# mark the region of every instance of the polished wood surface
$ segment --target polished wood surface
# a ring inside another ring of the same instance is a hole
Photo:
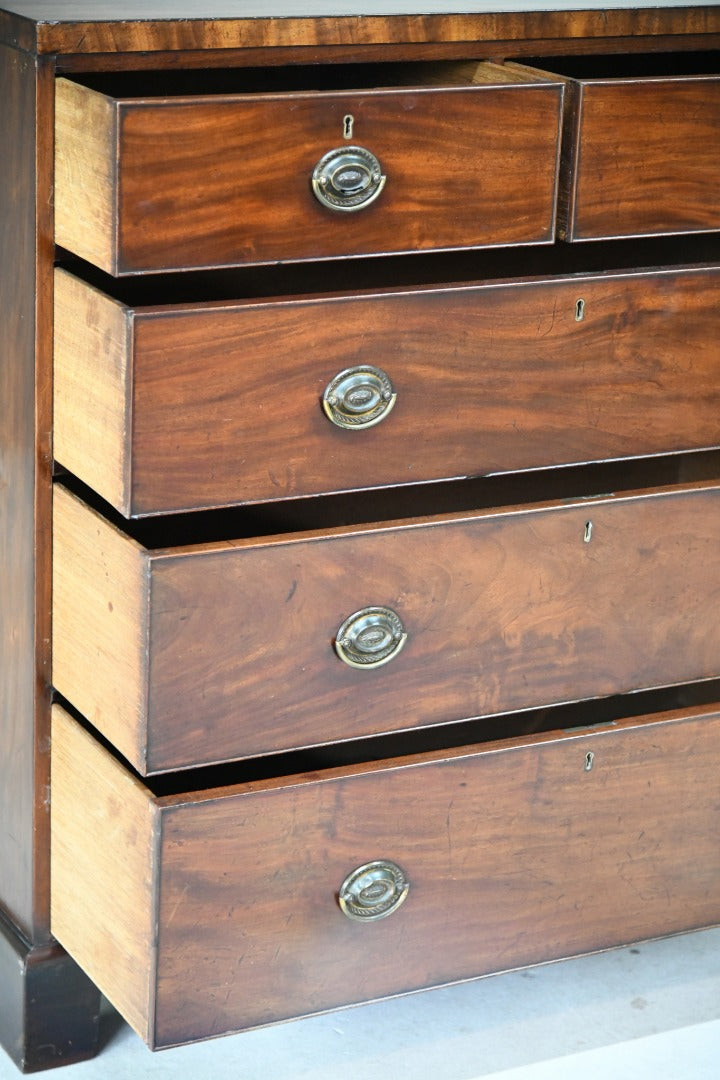
[[[6,258],[13,263],[13,277],[3,279],[0,319],[0,437],[2,441],[2,482],[0,486],[0,643],[3,671],[0,680],[0,820],[4,823],[0,835],[0,904],[27,933],[33,925],[33,836],[35,813],[35,752],[32,729],[35,706],[35,578],[34,555],[35,465],[34,382],[35,354],[34,319],[35,257],[33,237],[35,229],[34,196],[35,150],[32,134],[35,123],[35,70],[31,60],[0,47],[0,100],[6,103],[0,113],[0,140],[6,149],[0,160],[3,181],[0,187],[0,229]]]
[[[720,713],[709,707],[613,724],[594,731],[567,731],[180,796],[156,798],[60,709],[55,718],[57,812],[64,825],[54,833],[54,929],[124,1012],[151,979],[154,1005],[137,1025],[158,1048],[348,1004],[715,923],[720,865],[717,841]],[[411,881],[406,903],[384,920],[366,925],[348,920],[338,908],[337,890],[349,872],[372,859],[393,859]],[[156,948],[120,970],[110,954],[116,925],[146,927],[151,910],[157,914]],[[123,865],[108,857],[106,825],[126,843]],[[87,802],[110,818],[99,828],[86,828]],[[73,849],[66,845],[72,821],[82,835]],[[150,829],[156,846],[152,857],[146,842]],[[100,901],[85,908],[85,894]]]
[[[180,306],[154,309],[126,308],[62,270],[57,272],[55,358],[55,453],[58,460],[127,516],[289,497],[707,447],[720,444],[717,342],[720,338],[720,270],[713,268],[596,275],[520,283],[389,290],[375,295]],[[383,368],[399,396],[392,412],[373,429],[348,431],[333,426],[320,407],[323,391],[335,374],[363,361]]]
[[[718,533],[720,529],[720,488],[700,485],[675,490],[427,519],[412,523],[253,539],[145,553],[131,576],[113,571],[123,543],[135,560],[135,545],[65,490],[55,493],[56,531],[67,540],[55,557],[54,682],[60,692],[116,744],[139,770],[148,773],[530,707],[706,678],[717,675]],[[336,632],[346,617],[371,604],[393,608],[410,636],[403,652],[383,668],[358,671],[342,663],[332,647]],[[86,629],[103,624],[114,627],[120,643],[127,632],[143,668],[124,686],[129,670]],[[147,616],[127,628],[124,616],[147,579],[150,599]],[[138,701],[147,709],[147,754],[137,752],[145,732],[138,728]]]
[[[25,49],[64,54],[120,53],[270,47],[305,47],[326,44],[361,46],[401,42],[420,43],[506,41],[510,47],[514,41],[540,41],[639,37],[676,36],[681,45],[683,34],[720,34],[720,12],[715,5],[663,7],[655,3],[637,3],[618,9],[592,0],[581,10],[536,10],[499,12],[488,9],[488,4],[467,0],[454,11],[427,3],[420,14],[415,3],[373,4],[339,3],[335,0],[318,0],[312,6],[305,4],[301,16],[292,0],[259,5],[245,0],[229,0],[214,9],[191,1],[178,4],[165,0],[150,5],[141,0],[127,0],[123,5],[110,0],[6,0],[0,20],[0,38]]]
[[[4,148],[0,160],[0,236],[2,240],[3,270],[0,297],[0,597],[0,892],[0,906],[33,944],[48,942],[49,743],[48,730],[51,559],[50,528],[52,386],[51,381],[52,317],[48,299],[52,297],[52,267],[44,258],[51,248],[52,222],[48,192],[51,174],[53,68],[0,46],[0,140]]]
[[[566,195],[567,216],[559,221],[559,234],[571,240],[720,230],[720,202],[710,194],[720,186],[720,77],[677,78],[673,79],[582,81],[568,87],[568,93],[578,98],[571,106],[571,122],[566,137],[570,151],[563,180]]]
[[[117,121],[110,100],[86,88],[67,89],[61,80],[57,102],[57,157],[60,164],[69,156],[76,168],[57,172],[58,242],[111,273],[258,263],[372,253],[548,242],[553,240],[562,88],[559,84],[508,86],[500,75],[497,83],[449,89],[327,91],[246,95],[118,103]],[[375,153],[388,180],[377,201],[351,214],[328,210],[313,196],[310,181],[315,164],[330,150],[346,145],[343,117],[354,116],[353,142]],[[109,198],[112,204],[93,216],[93,230],[73,208],[87,199],[91,208]],[[90,117],[105,111],[108,122],[91,143],[86,139]],[[96,168],[96,142],[107,143],[106,168]],[[75,150],[85,141],[90,146],[87,167]],[[74,124],[69,151],[62,139]],[[105,171],[116,169],[110,185]],[[118,144],[111,137],[116,122]]]
[[[497,804],[459,801],[471,816],[455,827],[446,775],[448,751],[406,768],[360,765],[337,774],[160,800],[134,782],[129,800],[117,761],[92,741],[104,764],[87,774],[83,755],[62,757],[77,842],[62,853],[85,877],[103,928],[68,921],[118,972],[108,983],[149,1037],[161,1045],[244,1024],[328,1007],[350,997],[342,968],[362,971],[355,999],[546,958],[718,921],[716,818],[717,717],[706,714],[677,725],[653,724],[628,746],[617,744],[616,771],[583,770],[566,804],[564,741],[490,749],[481,759],[495,773],[463,779],[473,791],[500,791]],[[104,520],[78,508],[84,525],[69,565],[84,609],[70,626],[69,658],[84,692],[107,688],[101,706],[83,700],[142,766],[149,741],[151,770],[224,753],[231,756],[274,746],[349,737],[387,724],[417,739],[417,727],[432,723],[438,741],[462,708],[497,709],[510,700],[527,709],[522,680],[544,698],[615,690],[642,680],[717,677],[717,498],[712,490],[470,515],[452,522],[345,528],[303,537],[289,532],[296,502],[277,503],[279,538],[220,541],[197,549],[140,550]],[[290,0],[228,0],[225,10],[169,0],[13,0],[1,13],[0,94],[3,103],[0,208],[3,272],[0,306],[0,559],[2,671],[0,698],[0,1042],[35,1068],[70,1047],[90,1053],[98,996],[49,937],[49,713],[52,400],[54,72],[115,71],[139,89],[139,69],[163,71],[218,68],[364,64],[387,61],[479,60],[718,49],[719,5],[668,8],[645,2],[620,11],[594,0],[590,11],[493,12],[471,0],[455,13],[398,0],[394,17],[380,1],[320,0],[298,12]],[[351,935],[333,900],[342,874],[375,852],[373,836],[425,852],[438,832],[447,851],[448,826],[460,867],[433,854],[412,895],[433,899],[403,941],[388,919],[374,952],[325,934],[325,912],[301,906],[298,949],[279,936],[294,925],[280,887],[284,876],[303,906],[325,872],[327,907]],[[341,666],[331,647],[341,617],[376,600],[374,583],[408,616],[410,642],[376,683]],[[119,833],[135,888],[115,888],[105,835],[85,828],[91,775],[103,828],[128,813]],[[453,923],[434,901],[450,886],[483,944],[468,951],[463,916]],[[117,897],[137,962],[111,957]],[[589,883],[589,891],[568,889],[574,910],[565,912],[547,865]],[[452,617],[447,679],[439,691],[429,686]],[[124,355],[112,333],[123,320],[99,322],[119,363]],[[249,938],[234,930],[246,910],[258,914]],[[60,878],[75,906],[78,886],[67,865]],[[101,174],[114,159],[106,141],[94,159]],[[272,881],[252,872],[266,846]],[[422,488],[440,510],[448,484]],[[161,970],[154,974],[154,918],[158,914]],[[316,696],[313,709],[288,696],[293,687]],[[107,408],[114,388],[96,379],[95,392]],[[344,819],[342,868],[331,847]],[[518,854],[536,875],[529,888],[518,872]],[[69,154],[59,169],[90,171]],[[415,776],[428,775],[427,797],[419,798]],[[91,142],[96,120],[89,112],[82,136]],[[82,190],[68,214],[90,207]],[[305,970],[316,980],[299,1003]],[[322,656],[308,658],[308,643],[320,640]],[[490,897],[493,876],[502,882],[500,901]],[[694,372],[687,370],[688,400],[695,400]],[[614,740],[619,730],[576,737]],[[490,91],[452,90],[456,100]],[[157,1017],[142,1012],[156,992]],[[127,415],[113,437],[125,442]],[[693,222],[701,208],[694,179]],[[226,826],[245,847],[224,840]],[[586,780],[602,781],[589,799]]]

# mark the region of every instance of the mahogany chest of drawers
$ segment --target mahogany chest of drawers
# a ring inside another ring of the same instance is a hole
[[[303,13],[231,0],[215,12],[160,0],[154,5],[15,0],[0,16],[2,292],[0,296],[0,568],[2,641],[0,755],[0,1041],[28,1072],[93,1053],[101,990],[153,1049],[720,922],[720,545],[720,9],[713,5],[504,12],[487,3],[348,6],[319,0]]]

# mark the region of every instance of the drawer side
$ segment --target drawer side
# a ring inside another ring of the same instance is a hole
[[[53,710],[52,749],[52,836],[51,867],[52,883],[51,928],[54,935],[137,1032],[148,1042],[154,1007],[156,924],[154,904],[158,837],[158,815],[150,794],[57,705]]]
[[[53,574],[53,684],[134,763],[143,762],[145,740],[148,598],[147,565],[139,546],[121,534],[63,489],[56,487],[54,497]]]
[[[54,457],[61,465],[80,476],[105,499],[125,514],[129,514],[129,492],[131,484],[132,372],[132,347],[133,315],[122,305],[62,270],[56,270],[55,277],[54,395]]]
[[[110,273],[116,272],[117,222],[114,208],[117,183],[117,128],[115,103],[105,96],[65,79],[57,81],[55,125],[56,146],[55,161],[55,241]]]

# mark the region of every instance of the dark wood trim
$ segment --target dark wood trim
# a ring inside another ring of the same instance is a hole
[[[0,14],[0,43],[26,52],[33,53],[37,52],[37,26],[31,19],[2,10]]]
[[[112,20],[82,21],[74,17],[72,4],[60,4],[54,21],[28,18],[33,5],[25,5],[25,15],[6,15],[0,22],[1,40],[29,50],[36,46],[39,53],[79,54],[209,50],[275,48],[332,45],[361,47],[388,44],[432,43],[436,46],[454,42],[545,41],[563,38],[609,39],[623,37],[712,34],[720,32],[720,11],[716,6],[601,10],[548,11],[380,16],[332,16],[314,15],[274,17],[271,7],[255,18],[180,17],[176,8],[168,4],[168,18],[151,17],[141,21],[123,14],[121,3],[113,12]]]
[[[573,53],[593,54],[620,51],[631,53],[720,49],[720,34],[714,36],[690,35],[679,37],[638,37],[632,38],[552,39],[523,42],[505,40],[494,42],[463,41],[439,45],[417,44],[367,46],[361,49],[350,46],[318,46],[245,49],[224,49],[213,51],[165,52],[145,52],[130,54],[105,53],[92,55],[80,54],[63,55],[58,58],[58,72],[63,73],[101,71],[157,70],[294,65],[327,63],[414,62],[462,59],[480,59],[501,60],[511,57],[563,55]]]
[[[0,1044],[23,1073],[29,1073],[94,1057],[98,1047],[100,993],[89,979],[59,945],[30,946],[1,915],[0,918]]]
[[[0,653],[3,662],[0,683],[0,839],[0,905],[36,945],[49,942],[49,751],[51,446],[52,210],[50,203],[53,125],[53,65],[0,45],[0,139],[4,148],[0,189],[0,231],[3,237],[3,258],[12,271],[6,275],[0,319],[0,421],[3,481],[0,488]]]

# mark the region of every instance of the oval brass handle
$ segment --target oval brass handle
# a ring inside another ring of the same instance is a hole
[[[356,612],[344,620],[337,632],[335,643],[335,649],[340,659],[349,666],[361,669],[377,668],[387,663],[401,651],[407,640],[407,634],[400,618],[393,610],[385,607],[367,607]]]
[[[388,860],[377,860],[358,867],[349,874],[341,885],[338,896],[340,908],[347,917],[354,920],[366,922],[382,919],[397,910],[407,897],[410,885],[402,869],[395,863]]]
[[[344,146],[329,151],[318,162],[313,171],[311,179],[313,193],[321,204],[332,210],[350,212],[358,211],[369,205],[379,196],[386,182],[380,163],[373,153],[360,146]]]
[[[324,411],[333,424],[341,428],[354,430],[372,427],[387,417],[395,404],[397,396],[390,379],[382,369],[367,365],[360,365],[340,371],[325,388],[322,401]]]

